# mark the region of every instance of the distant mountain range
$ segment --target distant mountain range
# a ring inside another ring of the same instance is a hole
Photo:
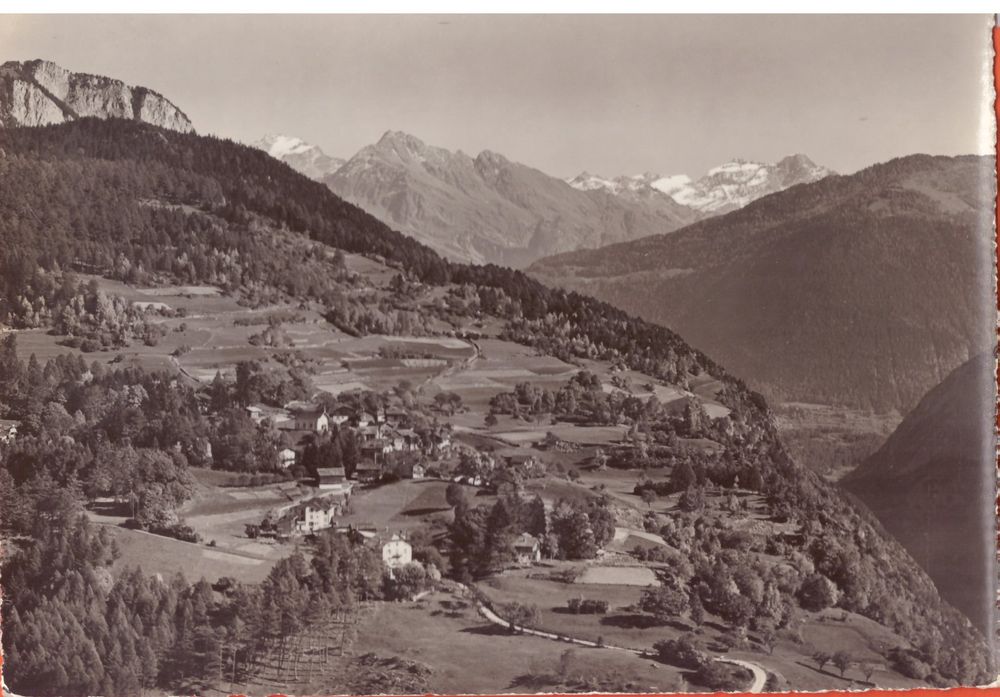
[[[989,292],[993,162],[984,157],[932,157],[919,155],[897,159],[848,176],[834,176],[766,196],[737,211],[699,222],[678,231],[603,248],[569,253],[537,261],[528,271],[543,281],[588,293],[678,331],[776,399],[906,411],[955,367],[992,344]]]
[[[12,61],[0,64],[0,125],[5,127],[50,125],[84,117],[120,118],[143,122],[169,129],[184,132],[193,131],[192,122],[178,107],[161,95],[145,87],[134,87],[112,78],[72,72],[49,61],[34,60],[23,62]]]
[[[663,195],[640,202],[628,201],[603,190],[579,191],[562,180],[487,150],[474,157],[427,144],[408,133],[389,131],[375,144],[364,147],[324,181],[334,192],[391,225],[456,260],[522,266],[538,258],[565,250],[598,246],[676,229],[699,218],[702,214]]]
[[[282,135],[268,135],[250,145],[265,151],[270,155],[286,163],[294,169],[314,180],[321,181],[327,176],[337,171],[346,161],[344,159],[329,156],[317,146],[308,143],[297,137]]]
[[[765,195],[777,192],[798,184],[812,182],[833,174],[832,170],[816,165],[805,155],[797,154],[786,157],[773,165],[736,159],[709,170],[706,175],[695,181],[686,175],[663,176],[651,173],[607,179],[584,172],[567,182],[575,188],[586,191],[601,189],[629,199],[646,196],[655,191],[668,196],[678,203],[703,213],[717,215],[740,208]]]
[[[326,155],[321,149],[292,136],[269,136],[253,144],[313,179],[323,181],[337,194],[454,260],[522,266],[546,255],[602,245],[670,231],[710,215],[736,208],[762,195],[830,174],[801,155],[791,156],[774,165],[737,161],[715,168],[697,182],[683,176],[666,178],[651,174],[607,180],[584,173],[566,182],[487,150],[474,157],[427,144],[411,134],[389,130],[377,143],[364,147],[347,161]]]
[[[994,356],[989,352],[964,363],[925,396],[880,449],[841,481],[843,485],[866,503],[885,526],[901,542],[934,580],[944,598],[960,609],[987,634],[986,620],[992,616],[993,560],[990,550],[994,548],[993,525],[995,482],[995,451],[992,446],[994,402]]]

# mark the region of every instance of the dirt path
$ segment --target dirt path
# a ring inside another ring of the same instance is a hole
[[[500,617],[485,605],[477,601],[477,607],[480,613],[485,618],[492,623],[508,629],[513,629],[521,633],[594,648],[602,648],[625,651],[642,657],[644,652],[636,649],[605,644],[599,644],[593,641],[543,631],[514,625]],[[724,657],[717,657],[716,661],[728,663],[742,667],[750,671],[753,676],[753,680],[749,688],[744,692],[755,694],[763,692],[767,678],[767,672],[758,664],[748,661]]]

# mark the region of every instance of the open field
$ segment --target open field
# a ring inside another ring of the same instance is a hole
[[[638,604],[643,588],[639,586],[624,585],[564,583],[559,581],[526,577],[530,573],[537,574],[556,569],[564,568],[565,564],[556,562],[551,565],[536,566],[530,571],[518,571],[490,578],[477,585],[495,603],[519,602],[537,606],[539,614],[538,629],[594,641],[602,638],[609,644],[639,649],[649,648],[660,639],[681,637],[687,628],[683,624],[676,626],[656,626],[629,607]],[[610,606],[606,615],[588,614],[573,614],[567,610],[567,601],[572,598],[607,601]]]
[[[273,564],[265,559],[236,554],[194,543],[190,543],[115,526],[109,526],[118,545],[121,555],[112,568],[116,571],[136,566],[141,567],[144,573],[158,576],[167,581],[178,572],[183,573],[186,579],[191,582],[204,578],[211,583],[226,575],[247,582],[258,582],[264,579]]]
[[[379,529],[406,530],[422,526],[430,517],[445,516],[450,519],[452,514],[451,508],[445,500],[445,490],[450,482],[426,479],[422,480],[403,480],[368,489],[356,489],[351,499],[352,512],[338,519],[339,524],[372,525]],[[476,496],[478,488],[466,486],[470,499],[477,503],[493,499],[486,496]]]
[[[491,694],[513,692],[552,691],[559,683],[537,684],[530,679],[533,674],[557,673],[560,658],[568,649],[572,651],[574,671],[597,676],[620,676],[623,683],[631,681],[631,691],[662,692],[677,689],[680,673],[678,669],[611,649],[589,649],[536,637],[512,635],[482,619],[468,602],[458,600],[450,594],[435,593],[416,603],[381,604],[374,618],[361,628],[353,650],[356,655],[375,653],[380,657],[400,656],[424,664],[431,669],[427,685],[429,692],[441,694]]]
[[[590,566],[575,580],[575,584],[594,585],[619,585],[644,587],[661,585],[650,568],[637,566],[633,567],[617,566]]]
[[[528,577],[568,565],[568,563],[552,563],[487,579],[479,584],[480,589],[495,603],[519,602],[537,606],[539,613],[539,629],[590,640],[601,638],[608,644],[646,649],[661,639],[678,638],[694,630],[704,645],[711,648],[726,631],[723,624],[709,614],[702,628],[696,628],[683,618],[659,626],[649,616],[629,609],[638,603],[642,589],[634,586],[570,585],[557,581]],[[807,691],[837,687],[845,689],[864,678],[856,665],[848,669],[843,680],[836,669],[829,665],[820,673],[811,655],[816,648],[831,653],[846,651],[856,662],[869,661],[881,665],[872,678],[879,687],[897,689],[920,687],[919,681],[909,679],[889,669],[873,647],[906,645],[897,635],[876,623],[852,613],[845,613],[833,609],[818,613],[805,613],[800,624],[803,641],[799,643],[782,634],[776,642],[773,653],[748,648],[726,651],[725,655],[758,663],[768,670],[776,671],[788,681],[790,689]],[[566,608],[566,602],[571,598],[607,600],[609,608],[607,615],[572,614]]]

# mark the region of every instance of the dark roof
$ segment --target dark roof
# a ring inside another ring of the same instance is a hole
[[[355,469],[359,471],[364,470],[381,470],[381,465],[369,460],[365,460],[358,463]]]

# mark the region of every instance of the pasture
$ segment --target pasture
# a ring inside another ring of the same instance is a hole
[[[437,592],[415,603],[385,603],[380,605],[374,617],[361,627],[353,648],[354,655],[374,653],[381,657],[397,656],[424,664],[430,669],[427,687],[430,692],[438,694],[489,694],[558,691],[559,677],[545,683],[546,677],[558,675],[561,656],[569,649],[571,674],[618,680],[624,689],[637,692],[665,692],[678,689],[680,673],[677,669],[613,649],[590,649],[532,636],[511,634],[483,619],[469,602],[447,593]]]
[[[137,566],[146,574],[158,576],[167,582],[180,571],[190,583],[203,578],[213,583],[223,576],[230,576],[244,582],[258,582],[264,579],[270,570],[273,562],[257,557],[233,553],[201,544],[190,543],[115,526],[107,526],[111,531],[120,551],[120,557],[114,562],[113,571],[119,571]]]
[[[576,578],[575,584],[634,586],[646,587],[651,586],[659,586],[660,584],[652,570],[646,567],[638,566],[590,566]]]

